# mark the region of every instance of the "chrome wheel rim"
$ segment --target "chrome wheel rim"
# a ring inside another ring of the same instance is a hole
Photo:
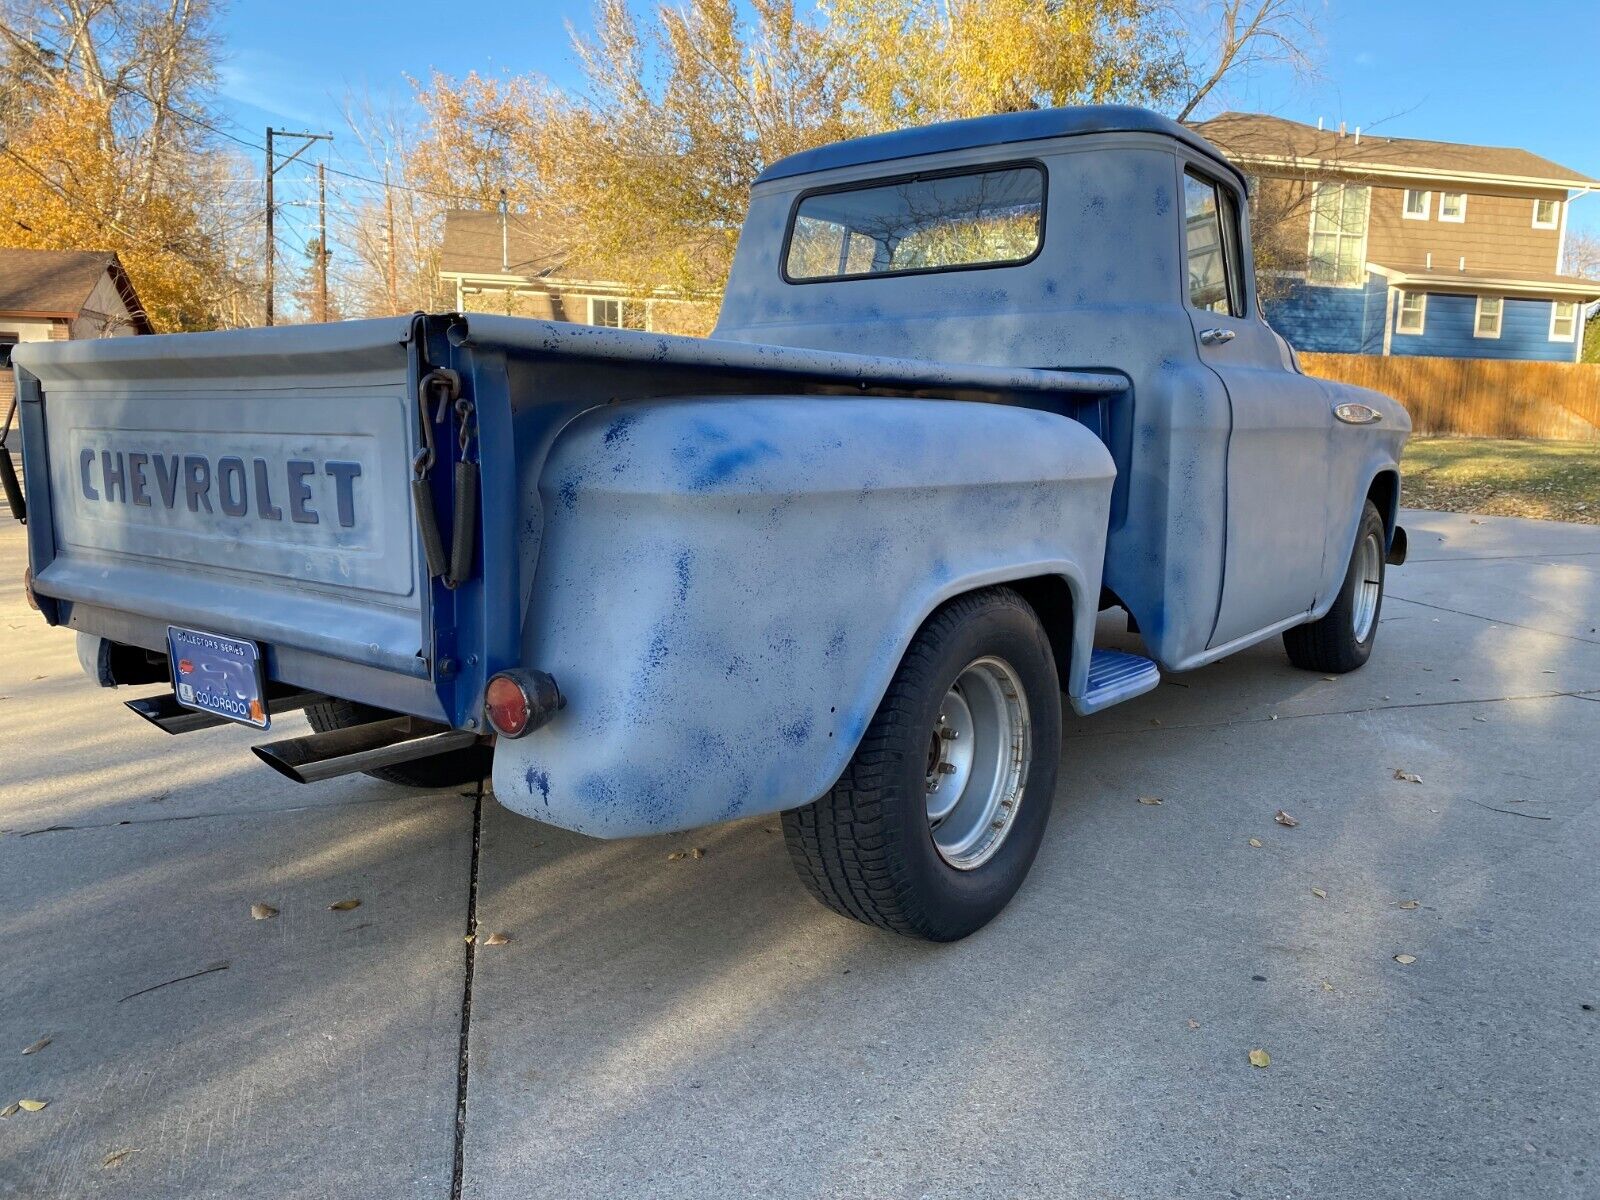
[[[1360,543],[1357,554],[1357,575],[1353,617],[1355,639],[1359,643],[1365,643],[1370,636],[1377,616],[1382,584],[1382,547],[1377,533],[1369,533]]]
[[[974,870],[997,854],[1013,826],[1023,795],[1031,745],[1031,725],[1026,697],[1019,676],[1006,661],[988,655],[972,662],[960,673],[942,700],[930,738],[925,782],[927,817],[934,845],[943,860],[958,870]]]

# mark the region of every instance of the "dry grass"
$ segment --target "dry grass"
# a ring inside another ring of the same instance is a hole
[[[1427,437],[1409,440],[1402,461],[1403,504],[1417,508],[1600,524],[1600,445],[1590,443]]]

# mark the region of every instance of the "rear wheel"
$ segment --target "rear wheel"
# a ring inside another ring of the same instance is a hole
[[[1298,668],[1336,674],[1354,671],[1369,659],[1379,623],[1385,575],[1386,544],[1384,523],[1375,505],[1369,500],[1365,505],[1343,584],[1335,602],[1322,619],[1286,631],[1282,638],[1291,663]]]
[[[816,899],[843,915],[904,934],[936,941],[953,941],[977,930],[999,913],[1022,883],[1042,840],[1053,796],[1061,735],[1060,687],[1049,642],[1028,602],[1011,589],[995,588],[956,598],[929,618],[912,642],[861,744],[834,789],[813,804],[784,814],[785,840],[797,872]]]
[[[489,775],[492,767],[492,749],[483,745],[473,745],[463,749],[365,772],[372,777],[388,782],[418,788],[435,789],[476,783]],[[331,700],[325,703],[306,706],[305,713],[313,729],[320,733],[370,723],[396,715],[386,710],[345,700]]]

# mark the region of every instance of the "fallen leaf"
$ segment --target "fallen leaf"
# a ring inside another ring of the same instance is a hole
[[[467,944],[471,944],[475,943],[476,939],[474,935],[469,934],[464,937],[464,940]]]
[[[672,851],[667,856],[667,861],[673,861],[680,860],[688,857],[687,851]]]
[[[1397,768],[1394,770],[1393,779],[1400,781],[1419,784],[1422,782],[1420,776]]]
[[[1274,820],[1281,825],[1288,827],[1295,827],[1300,824],[1299,820],[1290,815],[1286,811],[1279,809],[1275,815]]]
[[[20,1107],[17,1103],[13,1102],[0,1109],[0,1119],[9,1119],[19,1111]]]
[[[1327,899],[1327,894],[1325,890],[1318,887],[1312,887],[1310,890],[1312,895],[1319,899]]]
[[[16,1102],[22,1110],[30,1112],[37,1112],[42,1110],[48,1105],[49,1101],[34,1099],[21,1099]]]
[[[52,1037],[46,1036],[36,1041],[21,1051],[24,1056],[35,1054],[49,1045],[52,1041]]]
[[[351,898],[335,902],[328,907],[332,911],[337,911],[341,912],[354,910],[362,904],[361,899]]]
[[[278,916],[279,910],[265,903],[258,902],[252,904],[250,912],[253,919],[258,920],[265,920]]]
[[[1254,1049],[1249,1051],[1248,1058],[1250,1065],[1257,1068],[1265,1068],[1269,1066],[1271,1060],[1269,1054],[1263,1049]]]
[[[1475,722],[1488,723],[1488,718],[1481,716],[1475,716],[1471,719]]]
[[[1248,841],[1248,845],[1253,848],[1262,848],[1263,844],[1260,839],[1251,837]]]
[[[697,860],[702,859],[705,855],[706,851],[702,848],[696,847],[690,850],[690,858]]]
[[[1322,676],[1323,681],[1327,681],[1331,682],[1336,681],[1337,677],[1333,676]]]
[[[1399,902],[1398,907],[1403,910],[1416,910],[1419,906],[1419,902],[1414,899],[1410,899]]]
[[[1332,992],[1335,990],[1332,984],[1326,980],[1321,981],[1321,989],[1325,992]]]
[[[103,1168],[111,1168],[118,1165],[129,1156],[140,1151],[136,1148],[127,1148],[113,1151],[105,1156],[102,1164]]]
[[[483,944],[487,946],[500,946],[508,943],[511,939],[509,934],[502,932],[493,932],[486,937]]]
[[[1138,796],[1138,803],[1142,805],[1155,806],[1163,804],[1163,800],[1159,797],[1147,796]]]
[[[1189,1019],[1186,1024],[1191,1031],[1197,1031],[1200,1027],[1199,1022],[1193,1019]]]
[[[1394,956],[1394,961],[1403,965],[1409,965],[1415,963],[1417,960],[1415,956],[1408,954],[1398,954]]]

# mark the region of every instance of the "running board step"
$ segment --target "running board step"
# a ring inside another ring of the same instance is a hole
[[[1097,648],[1092,651],[1085,694],[1076,708],[1085,716],[1151,691],[1160,683],[1160,671],[1155,662],[1142,656],[1122,651]]]
[[[317,782],[342,775],[381,768],[465,748],[478,742],[478,734],[411,717],[402,716],[251,747],[258,758],[292,780],[302,783]]]

